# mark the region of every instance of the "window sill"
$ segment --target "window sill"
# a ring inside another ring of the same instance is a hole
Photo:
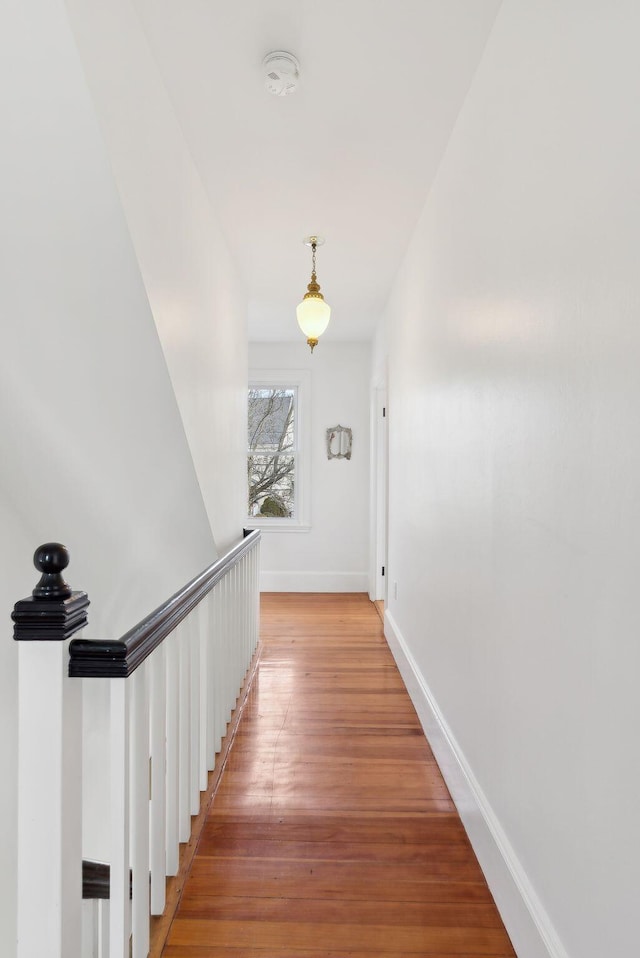
[[[258,529],[263,533],[267,532],[276,533],[307,533],[311,531],[311,526],[291,521],[283,522],[264,520],[258,520],[254,517],[246,520],[246,528],[251,529],[253,528]]]

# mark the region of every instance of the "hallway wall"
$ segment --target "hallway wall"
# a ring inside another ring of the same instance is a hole
[[[0,151],[0,303],[3,337],[0,365],[2,468],[0,472],[0,520],[5,558],[0,583],[4,633],[0,646],[0,862],[0,954],[6,958],[15,956],[17,644],[12,641],[10,613],[16,600],[30,594],[38,578],[31,561],[34,550],[42,541],[59,540],[68,545],[72,561],[67,575],[72,586],[90,593],[88,636],[109,637],[119,635],[215,558],[215,546],[185,433],[106,152],[63,3],[52,0],[9,0],[0,33],[0,65],[4,149]],[[211,421],[224,414],[226,429],[241,433],[246,419],[220,403],[209,409]],[[231,347],[246,359],[246,338],[242,324]],[[239,532],[243,516],[230,509],[226,520]],[[245,369],[235,391],[244,397]],[[223,353],[228,344],[222,336],[216,347]],[[236,461],[236,472],[242,472],[243,456]]]
[[[473,833],[490,835],[480,853],[520,957],[597,958],[637,952],[637,928],[640,766],[637,760],[637,730],[640,726],[637,561],[640,534],[640,376],[640,281],[637,262],[640,245],[640,116],[638,112],[640,12],[636,4],[538,0],[505,0],[400,272],[379,338],[378,360],[386,340],[389,357],[390,511],[388,632],[413,676],[414,696],[425,714],[431,709],[468,802],[464,810]],[[514,900],[522,895],[534,919],[528,921]]]
[[[310,458],[310,529],[306,532],[265,531],[261,543],[261,588],[265,591],[297,591],[358,592],[367,590],[368,550],[369,453],[369,374],[370,348],[368,343],[320,342],[312,355],[302,336],[299,343],[249,343],[250,370],[307,370],[310,376],[310,434],[303,438],[304,447]],[[338,423],[353,429],[353,452],[351,460],[326,459],[326,429]]]
[[[66,0],[69,13],[106,144],[149,301],[157,327],[216,544],[221,555],[238,538],[245,506],[245,435],[237,425],[246,419],[247,317],[245,297],[216,218],[131,0]]]

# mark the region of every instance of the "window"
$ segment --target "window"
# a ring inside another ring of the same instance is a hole
[[[265,529],[270,528],[293,531],[303,531],[308,528],[304,511],[305,497],[308,493],[308,483],[305,479],[305,460],[300,445],[303,434],[302,419],[304,408],[303,396],[306,376],[286,374],[281,378],[264,374],[251,378],[248,394],[248,449],[247,466],[248,488],[248,514],[253,524]]]
[[[264,387],[256,386],[248,390],[248,428],[249,450],[248,456],[249,516],[295,518],[296,511],[295,492],[296,480],[297,438],[296,387]]]

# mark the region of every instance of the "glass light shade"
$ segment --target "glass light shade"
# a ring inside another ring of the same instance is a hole
[[[321,334],[325,331],[329,323],[331,310],[330,306],[320,297],[311,296],[303,299],[297,307],[296,311],[297,321],[302,331],[308,339],[317,340]]]

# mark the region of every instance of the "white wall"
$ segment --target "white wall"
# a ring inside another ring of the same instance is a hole
[[[443,748],[465,768],[469,821],[481,813],[514,874],[497,865],[488,846],[483,852],[520,958],[545,954],[586,958],[637,954],[640,840],[638,747],[640,650],[637,587],[640,532],[640,375],[640,273],[640,124],[638,107],[640,11],[638,4],[540,0],[505,0],[397,281],[387,315],[390,373],[390,580],[398,583],[398,601],[391,600],[387,627],[424,714],[433,713],[450,740]],[[535,915],[531,924],[518,911],[513,878]]]
[[[213,211],[130,0],[67,0],[67,5],[109,153],[151,307],[163,347],[214,536],[221,553],[238,538],[244,516],[246,475],[244,423],[246,419],[247,324],[245,299]]]
[[[366,591],[368,584],[369,411],[369,375],[370,349],[367,343],[320,343],[312,355],[303,338],[299,343],[251,343],[249,349],[250,368],[255,370],[286,369],[311,371],[311,434],[307,438],[311,461],[311,528],[309,532],[277,532],[264,530],[261,547],[262,591]],[[339,424],[353,429],[353,451],[351,460],[327,460],[325,437],[326,429]]]
[[[0,514],[5,560],[0,581],[0,604],[4,617],[4,636],[0,646],[0,862],[0,954],[9,958],[15,953],[15,880],[16,644],[12,641],[9,615],[15,601],[29,594],[38,578],[32,566],[32,552],[41,542],[58,539],[68,545],[72,557],[68,577],[73,587],[87,590],[91,599],[89,636],[119,635],[213,559],[215,547],[167,369],[63,4],[54,0],[14,0],[7,5],[0,38],[1,149],[0,154],[0,296],[3,339],[0,366],[2,456]]]

